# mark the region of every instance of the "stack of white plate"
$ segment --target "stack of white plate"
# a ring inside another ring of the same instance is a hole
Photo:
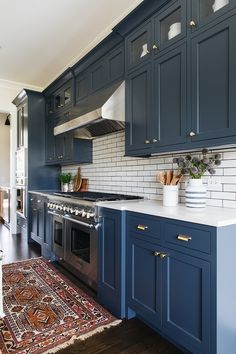
[[[177,23],[173,23],[169,28],[168,34],[168,38],[169,40],[181,33],[181,22],[175,22]]]
[[[213,11],[215,12],[225,6],[229,4],[229,0],[215,0],[214,4],[212,6]]]

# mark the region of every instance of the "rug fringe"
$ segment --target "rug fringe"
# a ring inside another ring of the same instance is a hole
[[[72,345],[77,341],[82,341],[94,335],[102,332],[106,329],[116,326],[122,322],[122,320],[117,320],[113,322],[103,326],[101,326],[85,334],[78,337],[77,336],[73,336],[70,340],[52,349],[51,349],[41,353],[44,354],[53,354],[57,352],[62,349],[64,349],[71,345]]]

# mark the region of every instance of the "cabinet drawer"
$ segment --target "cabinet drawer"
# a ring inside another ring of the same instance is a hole
[[[144,214],[140,214],[136,213],[135,215],[129,214],[127,219],[127,223],[129,231],[135,232],[139,234],[144,236],[145,235],[149,236],[154,237],[157,239],[161,239],[161,230],[160,221]]]
[[[211,252],[211,234],[210,230],[200,228],[192,226],[187,226],[180,224],[170,223],[164,223],[164,238],[167,243],[175,245],[189,249],[198,251],[210,254]]]

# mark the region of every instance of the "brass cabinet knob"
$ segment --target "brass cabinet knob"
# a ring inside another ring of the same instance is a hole
[[[148,140],[145,140],[145,144],[150,144],[150,140],[146,139]]]
[[[162,259],[163,259],[167,257],[167,254],[163,253],[162,253],[158,256]]]
[[[152,48],[154,49],[158,49],[158,48],[157,44],[154,43]]]
[[[153,139],[152,141],[153,143],[157,143],[158,141],[158,139]]]
[[[161,253],[157,251],[154,251],[153,254],[156,258],[157,257],[161,255]]]
[[[189,134],[190,137],[192,137],[196,135],[197,134],[193,131],[192,130]]]
[[[193,20],[191,20],[189,24],[191,26],[189,27],[195,28],[197,26],[195,21]]]

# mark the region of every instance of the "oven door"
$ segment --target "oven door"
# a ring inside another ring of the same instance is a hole
[[[48,212],[51,216],[52,214],[52,246],[53,252],[60,260],[64,260],[64,248],[65,250],[64,241],[64,221],[63,216],[56,214],[52,212]]]
[[[65,257],[65,262],[71,266],[77,276],[83,281],[87,284],[95,290],[97,286],[97,242],[98,234],[96,230],[93,225],[85,222],[81,222],[77,220],[74,220],[68,217],[65,217],[66,244]]]

